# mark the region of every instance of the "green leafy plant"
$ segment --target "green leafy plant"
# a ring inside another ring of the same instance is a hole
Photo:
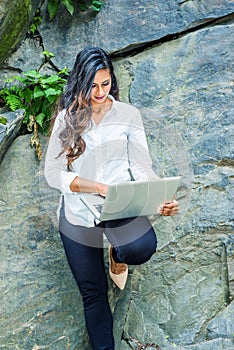
[[[42,22],[42,18],[40,12],[40,10],[38,9],[35,14],[33,21],[30,26],[29,31],[32,35],[34,35],[38,32],[38,28],[41,24]]]
[[[7,83],[11,86],[3,88],[0,92],[0,96],[10,110],[14,111],[18,109],[25,109],[25,115],[24,122],[27,126],[28,131],[33,133],[31,140],[31,146],[35,146],[38,159],[41,159],[42,155],[38,132],[48,133],[52,111],[55,104],[62,92],[66,81],[64,77],[68,74],[65,67],[63,70],[55,74],[49,76],[43,75],[37,70],[31,70],[24,72],[19,76],[15,76],[7,80]]]
[[[92,2],[91,9],[92,7],[93,11],[98,12],[101,10],[104,4],[102,1],[94,0]]]
[[[95,12],[99,12],[102,8],[104,4],[103,1],[96,0],[92,0],[91,3],[90,8]],[[88,9],[89,7],[90,6],[80,3],[79,2],[79,6],[82,12],[83,11],[84,11]]]
[[[0,124],[6,125],[7,123],[7,118],[5,118],[5,117],[0,115]]]
[[[74,14],[75,4],[76,2],[79,6],[81,11],[87,10],[89,8],[95,12],[99,12],[103,6],[104,5],[103,1],[97,0],[92,0],[90,6],[86,4],[81,0],[48,0],[48,4],[47,7],[49,15],[51,20],[55,17],[61,5],[63,5],[70,14],[72,15]]]
[[[56,56],[51,52],[47,51],[49,50],[44,50],[43,52],[45,60],[51,60],[49,59]]]

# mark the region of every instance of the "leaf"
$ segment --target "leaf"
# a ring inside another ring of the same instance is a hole
[[[15,80],[19,81],[23,83],[25,82],[25,78],[23,77],[17,76],[13,76],[13,77],[8,79],[7,81],[11,83],[12,82]]]
[[[28,71],[23,73],[24,76],[31,78],[37,79],[41,78],[41,74],[36,70],[30,70]]]
[[[37,25],[33,24],[30,26],[30,31],[32,34],[36,34],[35,33],[37,29]]]
[[[61,92],[59,90],[52,88],[48,88],[50,89],[45,90],[45,94],[47,98],[52,95],[59,95]]]
[[[33,102],[31,107],[30,108],[30,112],[34,114],[34,115],[38,115],[41,111],[42,106],[43,102],[43,99],[39,98],[37,100],[36,98]]]
[[[7,123],[7,118],[5,118],[5,117],[0,115],[0,124],[6,125]]]
[[[7,96],[11,93],[10,92],[7,88],[3,88],[5,89],[0,90],[0,96],[5,102],[6,96]]]
[[[67,10],[72,16],[74,12],[74,8],[73,1],[69,0],[62,0],[62,4],[66,7]]]
[[[40,26],[42,22],[42,18],[40,14],[40,10],[38,9],[35,14],[34,19],[33,17],[33,21],[29,29],[32,34],[34,34],[38,31],[38,27]]]
[[[48,5],[47,7],[50,19],[51,20],[55,17],[59,9],[60,1],[58,0],[50,0],[48,1]]]
[[[60,75],[69,75],[67,68],[68,67],[64,67],[64,68],[56,74]],[[63,78],[64,84],[66,82],[65,78],[64,80]]]
[[[43,101],[43,106],[42,104],[41,112],[45,114],[46,116],[46,118],[50,119],[51,115],[51,104],[48,100],[47,98],[47,100]]]
[[[52,75],[46,78],[42,78],[41,81],[42,84],[49,84],[58,82],[58,80],[62,79],[58,76],[56,75]]]
[[[21,91],[20,95],[23,99],[24,97],[24,99],[26,103],[30,103],[31,100],[33,96],[33,94],[32,90],[31,90],[27,87],[22,91]]]
[[[23,109],[24,107],[19,97],[15,95],[10,95],[6,97],[6,103],[9,108],[13,111],[17,110],[18,109]]]
[[[36,98],[41,97],[45,95],[45,92],[39,87],[41,86],[35,86],[33,94],[33,98]]]
[[[95,0],[92,1],[92,6],[91,6],[94,11],[99,12],[103,6],[105,4],[101,1]]]
[[[43,123],[45,118],[45,114],[41,112],[41,113],[36,116],[36,122],[41,126],[39,127],[43,128]]]
[[[55,55],[51,52],[47,51],[49,50],[44,50],[46,51],[43,51],[44,56],[49,57],[47,58],[51,57],[55,57]]]

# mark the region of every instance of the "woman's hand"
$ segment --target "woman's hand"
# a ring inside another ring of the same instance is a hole
[[[177,201],[175,200],[172,201],[167,203],[163,203],[159,208],[159,211],[160,215],[167,216],[173,216],[177,214],[179,209],[179,206]]]
[[[106,185],[101,183],[100,182],[99,187],[98,191],[99,193],[102,197],[106,197],[108,189],[108,185]]]

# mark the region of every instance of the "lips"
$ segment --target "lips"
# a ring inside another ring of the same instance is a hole
[[[95,96],[95,99],[97,100],[101,100],[106,96],[99,97]]]

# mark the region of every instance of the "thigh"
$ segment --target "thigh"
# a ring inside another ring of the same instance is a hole
[[[62,240],[69,265],[78,285],[83,297],[87,290],[106,292],[107,288],[107,280],[105,270],[103,252],[103,229],[100,227],[94,227],[88,228],[83,226],[73,225],[66,220],[65,216],[60,216],[60,223],[59,227]]]
[[[145,235],[147,232],[151,231],[155,237],[155,234],[151,224],[147,216],[142,216],[140,217],[136,217],[116,220],[106,221],[105,224],[105,233],[107,237],[110,242],[114,247],[129,244]]]
[[[105,228],[105,232],[109,241],[115,248],[115,250],[117,261],[135,265],[143,263],[149,260],[151,256],[156,252],[157,241],[155,233],[149,220],[147,217],[137,217],[128,219],[116,220],[106,222]]]

